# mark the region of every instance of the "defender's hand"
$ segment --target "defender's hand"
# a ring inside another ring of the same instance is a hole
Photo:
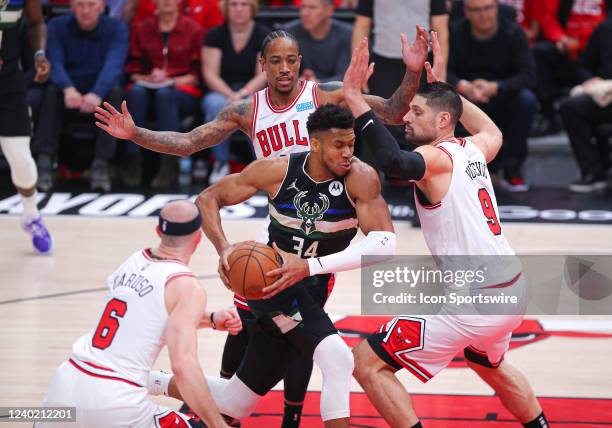
[[[121,139],[131,140],[134,135],[136,127],[132,118],[128,110],[126,101],[123,101],[121,105],[121,112],[117,111],[114,107],[107,102],[102,103],[104,107],[96,107],[95,112],[95,116],[98,121],[96,122],[96,126],[115,137]]]
[[[433,66],[428,62],[425,63],[425,67],[427,74],[427,82],[430,83],[441,81],[441,76],[445,76],[446,67],[446,63],[441,51],[441,48],[437,36],[437,32],[431,30],[430,35],[431,39],[430,44],[432,50],[433,56]]]
[[[369,63],[369,57],[368,40],[365,36],[361,41],[358,47],[353,50],[350,64],[345,73],[343,81],[343,88],[346,96],[360,95],[362,88],[367,87],[367,83],[374,71],[374,63]]]
[[[232,335],[237,335],[242,329],[242,323],[237,312],[233,307],[229,309],[225,309],[214,311],[214,315],[213,319],[217,330],[222,331],[226,331]]]
[[[409,44],[407,36],[402,33],[400,37],[402,44],[402,52],[403,60],[406,65],[408,70],[416,74],[421,72],[427,59],[428,52],[427,33],[425,29],[417,25],[416,30],[416,39],[412,45]]]
[[[283,260],[283,265],[279,268],[271,271],[266,274],[269,277],[280,275],[282,276],[272,284],[262,289],[264,295],[263,299],[268,299],[287,288],[302,280],[310,274],[307,260],[301,258],[296,255],[286,252],[278,248],[275,242],[273,246]]]

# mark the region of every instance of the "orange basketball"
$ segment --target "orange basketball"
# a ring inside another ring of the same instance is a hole
[[[280,267],[282,263],[282,259],[274,249],[262,243],[247,243],[245,242],[238,245],[228,257],[229,270],[228,275],[230,286],[234,292],[248,299],[253,300],[261,299],[263,296],[262,289],[274,283],[280,276],[267,277],[265,273]]]

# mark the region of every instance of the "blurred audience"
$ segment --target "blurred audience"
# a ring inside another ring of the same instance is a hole
[[[121,88],[122,71],[128,48],[128,31],[125,24],[104,14],[104,0],[70,0],[71,13],[51,19],[48,26],[48,56],[52,66],[51,80],[53,84],[52,90],[46,94],[54,105],[51,119],[39,123],[37,131],[37,147],[39,170],[42,176],[52,174],[52,159],[57,152],[65,118],[69,120],[85,120],[90,124],[92,112],[105,100],[117,108],[123,95]],[[115,155],[116,139],[98,129],[93,162],[91,168],[91,190],[109,191],[111,187],[109,166]],[[79,118],[80,113],[86,115]]]
[[[535,67],[525,34],[519,26],[514,22],[499,18],[497,0],[466,0],[464,4],[464,12],[467,19],[451,24],[450,51],[448,67],[448,82],[456,86],[461,94],[481,107],[495,122],[504,133],[504,144],[501,152],[492,166],[493,170],[502,167],[508,191],[525,191],[529,189],[522,177],[521,168],[527,154],[527,139],[536,109],[535,95],[529,89],[535,78]]]
[[[534,54],[537,67],[537,82],[538,96],[541,106],[541,117],[534,129],[533,135],[538,136],[558,132],[560,128],[560,124],[555,114],[554,103],[562,94],[562,89],[571,87],[578,83],[576,59],[586,46],[587,42],[596,26],[606,18],[606,7],[605,0],[547,0],[544,4],[544,8],[541,24],[541,32],[544,40],[534,45]]]
[[[158,129],[165,131],[179,131],[181,127],[181,119],[196,112],[201,95],[200,82],[200,53],[202,46],[202,29],[195,21],[182,15],[179,10],[179,0],[157,0],[158,6],[157,16],[147,18],[133,26],[130,42],[129,57],[124,69],[131,83],[126,99],[136,126],[144,126],[150,103],[154,110]],[[129,141],[126,146],[127,164],[123,177],[126,185],[132,186],[139,185],[141,178],[141,162],[140,147]],[[151,184],[153,188],[165,188],[175,183],[177,175],[178,163],[176,156],[162,155],[160,168]]]
[[[540,36],[541,32],[541,22],[545,6],[545,2],[541,0],[500,0],[500,5],[505,5],[513,7],[515,9],[517,22],[524,30],[530,45],[534,44]]]
[[[612,124],[612,16],[605,21],[596,28],[579,61],[578,74],[581,85],[573,89],[570,96],[562,100],[560,104],[560,112],[563,125],[568,134],[574,154],[581,172],[581,178],[570,185],[570,190],[577,192],[588,192],[604,189],[606,185],[606,173],[609,166],[609,153],[608,138],[599,139],[595,138],[598,126],[605,124]]]
[[[222,108],[227,104],[249,96],[263,87],[267,79],[258,64],[259,53],[262,42],[270,30],[254,21],[254,17],[258,9],[258,0],[224,0],[221,4],[227,23],[213,29],[207,34],[206,39],[202,52],[202,71],[206,86],[209,91],[202,100],[202,108],[205,122],[213,120]],[[209,177],[209,183],[214,184],[230,172],[229,164],[230,156],[230,141],[228,140],[212,148],[215,159],[212,171]]]
[[[285,25],[283,29],[293,34],[299,42],[302,57],[301,68],[301,78],[318,82],[341,81],[350,62],[351,48],[352,26],[331,18],[334,12],[334,5],[332,0],[302,0],[299,9],[300,19],[292,21]]]

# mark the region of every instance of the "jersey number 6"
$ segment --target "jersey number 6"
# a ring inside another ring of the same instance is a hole
[[[108,302],[96,330],[92,340],[92,345],[97,348],[104,350],[110,346],[119,327],[119,318],[123,318],[127,311],[127,303],[121,300],[114,298]]]

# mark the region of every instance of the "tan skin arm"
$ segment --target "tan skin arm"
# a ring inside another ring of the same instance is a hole
[[[44,50],[47,43],[47,27],[44,20],[41,4],[39,0],[27,0],[24,9],[27,20],[28,28],[28,34],[30,47],[34,53],[40,50]],[[47,81],[50,75],[51,65],[45,55],[37,55],[34,60],[34,64],[36,72],[34,81],[38,83],[43,83]]]
[[[381,184],[377,173],[372,167],[358,160],[353,158],[350,171],[346,179],[347,192],[352,198],[355,204],[357,217],[361,231],[366,235],[372,231],[378,231],[395,232],[388,207],[381,194]],[[271,297],[310,275],[308,261],[293,254],[281,250],[274,243],[274,247],[283,259],[283,266],[267,273],[270,277],[281,275],[279,279],[269,286],[263,289],[264,299]]]
[[[449,17],[448,13],[443,15],[437,15],[431,17],[431,30],[436,33],[440,48],[440,52],[444,60],[444,64],[448,63],[449,45]],[[444,69],[440,71],[439,80],[446,81],[446,66]]]
[[[215,248],[220,257],[219,266],[219,274],[224,284],[229,287],[229,283],[226,273],[228,269],[227,258],[233,249],[226,237],[221,222],[220,209],[226,206],[238,204],[248,199],[260,190],[265,191],[270,194],[276,194],[284,178],[287,166],[288,157],[257,160],[248,165],[241,173],[229,175],[225,177],[217,183],[201,192],[196,201],[201,214],[204,219],[202,229]]]
[[[372,18],[365,16],[360,15],[356,15],[353,28],[351,48],[354,49],[358,47],[361,41],[365,38],[369,38],[371,33],[372,23]]]
[[[252,99],[246,99],[229,104],[220,111],[214,120],[198,127],[189,132],[185,133],[166,131],[152,131],[145,128],[136,127],[127,107],[127,103],[123,101],[121,107],[121,113],[107,102],[103,103],[104,108],[97,106],[95,114],[97,127],[117,138],[130,140],[143,147],[153,151],[181,156],[188,156],[194,153],[216,145],[227,139],[234,131],[239,130],[250,137],[250,131],[252,107]]]
[[[188,402],[192,410],[205,421],[207,426],[223,428],[227,427],[212,397],[197,357],[197,328],[205,312],[206,302],[206,294],[195,278],[182,276],[170,281],[165,290],[165,302],[169,317],[165,329],[165,337],[175,381],[181,396]]]
[[[423,28],[417,26],[417,38],[411,46],[405,35],[401,35],[403,58],[407,68],[403,81],[389,99],[371,95],[364,95],[364,99],[374,112],[386,125],[401,125],[403,116],[408,112],[410,102],[418,89],[420,76],[428,54],[427,33]],[[345,98],[342,82],[331,82],[317,85],[317,96],[321,105],[328,103],[337,104],[344,104]],[[368,41],[364,37],[359,44],[360,49],[364,44],[367,48]]]

